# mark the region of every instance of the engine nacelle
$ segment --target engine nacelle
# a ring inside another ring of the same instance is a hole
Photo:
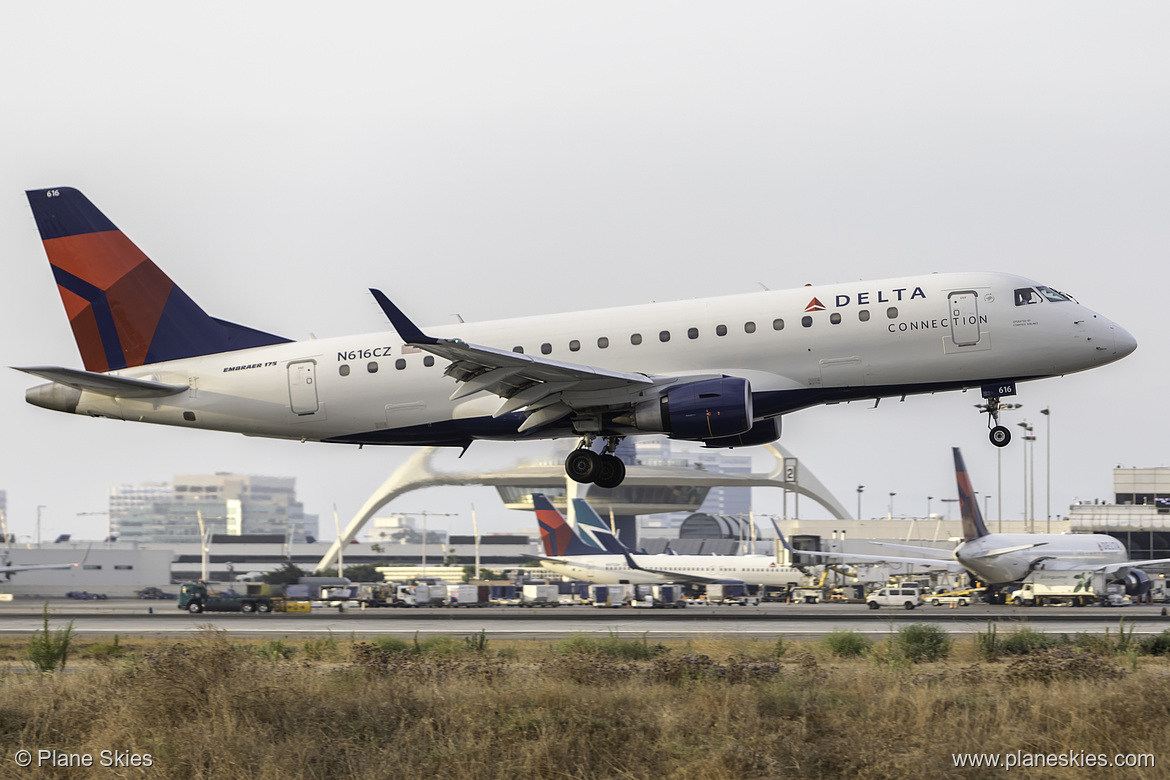
[[[677,439],[704,440],[736,436],[752,430],[752,401],[749,383],[744,378],[723,377],[716,379],[697,381],[671,387],[656,399],[638,404],[634,411],[635,428],[645,431],[664,432]]]
[[[767,444],[779,439],[781,435],[781,428],[780,417],[756,421],[751,429],[745,433],[733,436],[707,439],[702,443],[705,448],[729,448]]]
[[[1130,569],[1123,580],[1125,589],[1126,595],[1139,597],[1146,595],[1150,590],[1152,586],[1148,574],[1140,569]]]

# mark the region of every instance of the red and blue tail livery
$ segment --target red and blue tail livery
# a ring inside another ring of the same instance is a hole
[[[198,356],[289,342],[287,339],[210,317],[78,190],[64,187],[30,191],[26,193],[86,370],[102,372]]]

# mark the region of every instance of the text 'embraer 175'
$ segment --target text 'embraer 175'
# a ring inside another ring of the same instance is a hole
[[[566,460],[566,472],[577,481],[615,488],[626,475],[622,461],[613,454],[622,437],[653,432],[721,448],[762,444],[779,439],[782,414],[820,404],[980,387],[991,426],[997,422],[1000,397],[1014,394],[1016,383],[1089,369],[1118,360],[1134,350],[1137,342],[1124,329],[1053,288],[1018,276],[987,272],[942,274],[453,325],[422,329],[378,290],[371,290],[395,331],[299,342],[209,316],[76,188],[28,191],[29,200],[85,369],[54,366],[20,368],[50,382],[27,390],[26,399],[37,406],[77,414],[297,440],[357,444],[468,446],[474,441],[580,437],[580,445]],[[1006,428],[995,424],[990,438],[1001,447],[1011,438]]]

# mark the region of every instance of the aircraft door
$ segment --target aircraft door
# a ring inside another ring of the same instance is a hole
[[[949,318],[952,342],[957,346],[970,346],[980,343],[980,334],[978,308],[978,294],[972,290],[951,292],[948,297]]]
[[[305,360],[288,363],[288,375],[290,399],[290,408],[295,415],[307,415],[317,413],[319,406],[315,378],[315,360]]]

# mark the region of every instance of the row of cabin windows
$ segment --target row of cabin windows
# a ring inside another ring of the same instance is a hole
[[[373,374],[378,372],[380,364],[376,361],[370,361],[366,367],[368,373]],[[348,364],[341,364],[339,367],[339,374],[344,377],[350,375],[351,369]],[[394,366],[396,370],[404,370],[407,365],[407,360],[400,358],[395,361]],[[433,366],[435,362],[435,358],[429,354],[423,357],[423,365],[427,367]]]
[[[610,347],[610,338],[602,336],[597,339],[597,346],[600,350]],[[553,344],[546,342],[540,345],[540,353],[547,356],[553,352]],[[671,341],[671,333],[668,329],[658,333],[659,342],[665,343]],[[752,321],[744,322],[744,332],[750,334],[756,332],[758,326]],[[578,352],[581,348],[581,342],[574,338],[568,344],[569,352]],[[642,344],[643,336],[639,332],[630,335],[630,343],[636,346]],[[699,329],[691,326],[687,331],[687,338],[693,340],[698,339],[700,334]],[[725,324],[716,325],[715,332],[718,337],[727,336],[728,329]],[[773,330],[780,331],[784,329],[785,323],[781,317],[772,321]],[[842,323],[842,314],[835,312],[829,316],[830,323],[836,325]],[[861,322],[870,321],[870,311],[862,309],[858,313],[858,317]],[[802,327],[808,328],[813,326],[813,318],[806,314],[801,321]],[[888,307],[887,312],[888,319],[895,319],[899,316],[897,307]],[[517,345],[511,351],[524,354],[524,347]]]
[[[746,334],[756,333],[757,326],[754,321],[746,321],[743,327]],[[610,338],[603,336],[597,339],[598,349],[607,349],[610,345]],[[772,321],[773,331],[782,331],[786,324],[781,317]],[[692,327],[687,329],[687,338],[691,340],[699,339],[699,328]],[[630,335],[630,343],[636,346],[642,344],[643,336],[639,332]],[[658,333],[659,342],[665,343],[671,340],[670,330],[663,330]],[[829,320],[832,325],[841,324],[842,316],[838,311],[830,314]],[[545,342],[540,345],[541,354],[548,355],[552,353],[553,347],[551,343]],[[727,335],[728,329],[726,325],[720,324],[715,327],[716,336],[722,337]],[[574,339],[569,342],[569,351],[578,352],[581,348],[581,341]],[[376,361],[372,361],[367,364],[367,371],[372,374],[378,372],[380,364]],[[870,320],[870,311],[863,309],[858,312],[859,321],[866,322]],[[888,307],[887,312],[888,319],[896,319],[898,315],[898,307]],[[808,328],[813,325],[813,318],[806,314],[801,321],[802,327]],[[405,359],[400,358],[395,361],[395,369],[404,370],[407,364]],[[350,375],[350,365],[342,364],[339,368],[340,376]],[[423,359],[423,365],[429,367],[434,365],[434,356],[427,355]],[[520,345],[513,347],[513,352],[524,354],[524,348]]]

